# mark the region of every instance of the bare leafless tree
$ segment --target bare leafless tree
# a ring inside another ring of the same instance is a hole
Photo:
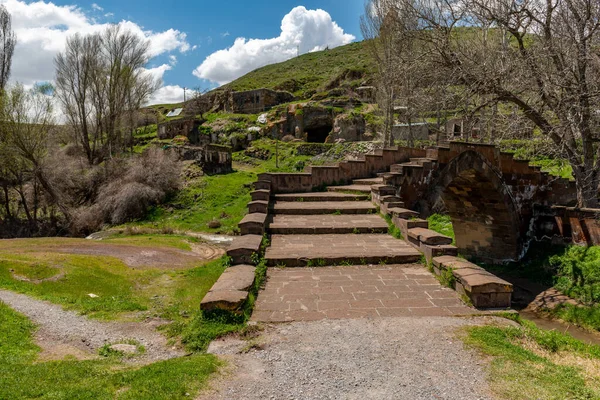
[[[12,62],[12,58],[16,42],[16,36],[12,28],[12,19],[10,14],[3,5],[0,5],[0,90],[4,91],[10,77]]]
[[[572,167],[577,186],[579,207],[598,207],[598,191],[600,184],[600,128],[598,124],[600,100],[600,4],[597,0],[389,0],[411,9],[418,21],[420,48],[425,48],[430,57],[430,63],[450,79],[449,83],[464,90],[471,112],[498,104],[513,104],[519,113],[535,125],[536,130],[550,139]]]
[[[396,47],[399,43],[397,37],[399,33],[396,26],[396,19],[393,10],[395,4],[393,0],[368,0],[365,4],[365,13],[361,18],[361,29],[363,36],[367,41],[368,47],[377,67],[377,101],[384,117],[383,134],[383,145],[388,146],[392,144],[392,133],[394,122],[394,100],[397,95],[398,79],[398,52]]]
[[[65,113],[77,136],[77,141],[83,148],[90,164],[97,163],[114,154],[125,149],[131,135],[131,124],[127,122],[126,116],[139,109],[154,91],[158,88],[159,84],[144,68],[150,58],[149,43],[130,31],[124,30],[118,25],[112,25],[103,32],[84,37],[76,35],[68,39],[65,52],[58,55],[55,61],[57,70],[56,75],[57,95],[61,102]]]
[[[423,52],[423,48],[419,47],[417,41],[420,34],[417,18],[410,0],[401,1],[391,0],[367,0],[365,7],[365,13],[361,19],[361,27],[363,35],[368,41],[368,45],[375,60],[378,68],[378,101],[384,115],[384,145],[391,145],[393,140],[392,134],[396,111],[408,126],[408,142],[410,146],[414,144],[413,124],[420,119],[421,109],[420,104],[424,102],[425,93],[423,86],[427,80],[426,67],[426,59]]]

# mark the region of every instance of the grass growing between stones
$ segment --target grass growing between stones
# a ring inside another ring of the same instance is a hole
[[[388,234],[392,236],[397,239],[403,239],[403,236],[400,229],[394,224],[391,216],[389,215],[383,215],[384,218],[388,225]]]
[[[35,327],[28,319],[1,303],[0,304],[0,399],[29,399],[33,398],[50,399],[183,399],[193,396],[204,387],[209,376],[222,364],[217,358],[211,355],[201,354],[156,363],[142,367],[127,365],[112,359],[106,360],[35,362],[40,349],[33,342]]]
[[[560,332],[541,330],[533,323],[522,320],[517,316],[511,316],[521,325],[517,327],[483,326],[468,328],[465,342],[491,357],[490,380],[492,390],[502,398],[511,399],[595,399],[600,397],[600,346],[586,344]]]

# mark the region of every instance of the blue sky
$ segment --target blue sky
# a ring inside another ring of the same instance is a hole
[[[181,88],[214,87],[227,82],[263,64],[280,61],[292,57],[298,44],[302,52],[313,51],[328,46],[333,47],[361,39],[359,19],[364,9],[364,0],[323,0],[319,1],[259,0],[252,1],[232,0],[227,2],[207,1],[168,2],[153,0],[137,0],[53,1],[0,0],[13,16],[13,23],[19,42],[15,55],[13,79],[26,84],[51,80],[53,75],[52,59],[63,48],[66,37],[76,32],[85,33],[99,30],[107,23],[121,23],[150,40],[154,56],[148,70],[165,82],[155,101],[177,100],[177,93]],[[282,34],[282,19],[285,26]]]

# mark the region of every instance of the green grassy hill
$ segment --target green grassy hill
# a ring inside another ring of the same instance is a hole
[[[314,93],[337,87],[341,82],[346,81],[351,84],[358,85],[372,76],[375,66],[369,53],[366,42],[358,42],[328,50],[305,54],[287,61],[262,67],[224,86],[237,91],[250,90],[260,88],[265,88],[290,91],[299,98],[308,98]]]

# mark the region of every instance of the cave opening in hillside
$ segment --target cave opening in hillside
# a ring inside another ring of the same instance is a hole
[[[325,143],[327,138],[333,130],[333,125],[323,125],[317,127],[304,129],[307,135],[307,142],[312,143]]]

